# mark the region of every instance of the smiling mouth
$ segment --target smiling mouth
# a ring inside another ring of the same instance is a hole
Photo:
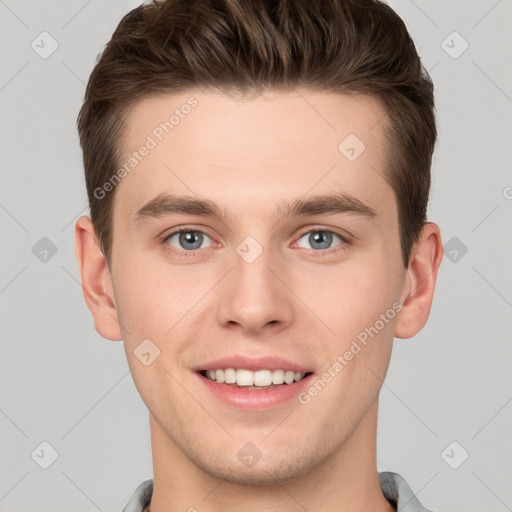
[[[276,387],[285,386],[298,382],[313,373],[311,372],[304,373],[281,369],[273,370],[262,370],[254,371],[243,369],[225,368],[227,369],[208,370],[204,370],[197,372],[205,378],[216,382],[220,384],[225,384],[233,388],[248,390],[259,390],[272,389]]]

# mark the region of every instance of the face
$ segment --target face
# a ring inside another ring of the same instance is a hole
[[[199,91],[147,99],[138,103],[130,114],[123,162],[136,159],[117,187],[113,211],[112,284],[128,362],[136,385],[150,413],[153,428],[159,428],[161,449],[182,457],[209,474],[236,482],[252,483],[289,479],[306,473],[340,451],[352,434],[362,429],[376,403],[389,360],[394,332],[407,280],[401,258],[397,206],[393,190],[383,178],[385,147],[382,106],[370,97],[299,91],[274,93],[259,97],[234,98],[213,92]],[[271,389],[248,389],[250,378],[260,387],[267,386],[270,375],[277,380]],[[239,385],[222,383],[223,378],[231,381],[237,376]],[[175,111],[172,128],[164,124]],[[277,384],[287,376],[297,382]],[[197,203],[175,200],[185,197]]]

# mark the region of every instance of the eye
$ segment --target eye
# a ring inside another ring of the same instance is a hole
[[[174,232],[164,238],[163,242],[167,245],[177,248],[179,250],[184,250],[188,252],[212,246],[210,245],[204,245],[204,241],[211,240],[209,236],[205,233],[199,230],[187,229],[183,229]]]
[[[345,238],[338,234],[332,231],[324,230],[315,230],[304,233],[301,237],[297,243],[300,247],[304,247],[299,242],[306,237],[307,243],[311,244],[311,248],[321,250],[329,249],[331,245],[333,240],[333,236],[341,240],[341,243],[337,245],[342,245],[349,242]]]
[[[180,257],[192,257],[200,255],[198,250],[213,247],[215,244],[207,234],[201,230],[189,228],[182,228],[173,232],[162,239],[162,243],[165,249],[171,253]],[[321,256],[328,255],[340,250],[344,250],[351,243],[347,238],[331,230],[319,229],[305,232],[296,243],[299,247],[310,248],[315,249],[316,255]],[[341,241],[334,247],[332,251],[326,251],[331,248],[335,236]],[[301,244],[301,239],[306,239],[306,243],[310,243],[311,247],[308,247]]]

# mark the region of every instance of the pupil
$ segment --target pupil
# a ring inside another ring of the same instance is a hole
[[[191,244],[195,247],[183,247],[186,249],[195,249],[199,248],[202,244],[202,234],[198,232],[191,231],[189,232],[185,232],[180,235],[180,244],[184,245],[185,244]],[[196,240],[194,243],[194,238]]]
[[[315,233],[310,235],[310,240],[311,244],[316,243],[320,243],[321,247],[318,247],[323,249],[328,248],[331,242],[332,236],[332,234],[327,232],[321,231]],[[322,242],[323,239],[323,244]]]

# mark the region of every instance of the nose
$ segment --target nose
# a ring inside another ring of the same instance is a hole
[[[218,320],[222,326],[240,330],[254,335],[269,329],[276,332],[290,325],[294,319],[295,307],[293,294],[287,286],[286,272],[276,259],[269,252],[264,250],[257,259],[251,262],[235,253],[234,258],[234,266],[227,276],[219,299]]]

